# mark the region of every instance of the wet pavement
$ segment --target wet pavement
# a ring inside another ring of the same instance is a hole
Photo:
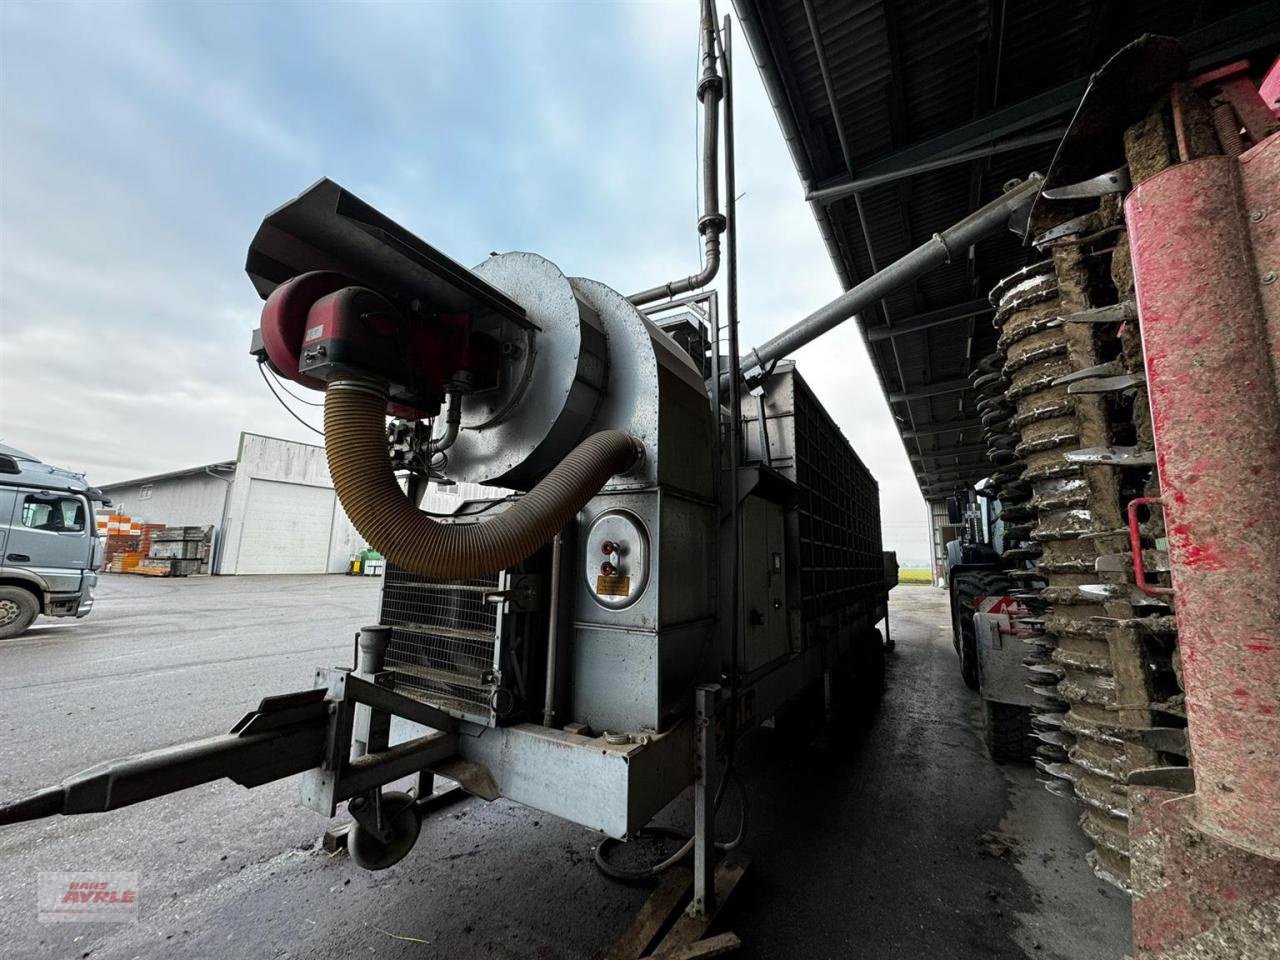
[[[415,849],[399,866],[368,874],[316,843],[327,822],[297,805],[296,779],[249,791],[223,782],[115,812],[0,828],[0,956],[88,958],[235,957],[589,958],[622,932],[649,889],[608,881],[592,865],[593,833],[514,804],[464,799],[430,815]],[[1118,959],[1128,948],[1128,900],[1093,877],[1082,857],[1088,846],[1075,823],[1079,810],[1043,791],[1030,768],[994,766],[982,752],[978,698],[963,687],[950,641],[944,592],[899,586],[890,596],[896,650],[889,656],[889,688],[879,713],[867,728],[828,728],[806,743],[763,730],[744,745],[739,763],[750,797],[749,872],[719,926],[743,937],[742,957]],[[270,577],[167,580],[106,576],[98,609],[82,622],[51,621],[19,640],[0,643],[0,795],[11,796],[103,759],[223,731],[263,696],[308,687],[314,666],[350,663],[352,634],[375,610],[377,581],[339,577]],[[139,876],[138,920],[119,924],[41,923],[36,920],[36,879],[41,871],[131,871]]]

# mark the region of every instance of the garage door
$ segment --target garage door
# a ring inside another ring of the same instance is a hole
[[[245,574],[288,573],[323,573],[327,570],[335,497],[333,489],[275,481],[252,479],[242,527],[236,573]]]

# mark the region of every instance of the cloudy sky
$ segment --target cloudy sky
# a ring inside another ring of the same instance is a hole
[[[246,350],[261,305],[242,269],[248,242],[265,212],[327,175],[463,263],[478,263],[492,250],[533,250],[554,260],[567,274],[594,277],[626,293],[696,270],[696,2],[646,3],[64,3],[7,1],[0,16],[0,440],[104,483],[233,457],[240,430],[313,441],[269,396]],[[737,100],[740,279],[743,345],[755,344],[840,292],[746,46],[739,42]],[[858,334],[851,323],[797,354],[801,370],[879,481],[886,545],[910,561],[928,557],[925,509]]]

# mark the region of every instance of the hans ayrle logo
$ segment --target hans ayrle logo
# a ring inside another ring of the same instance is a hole
[[[42,922],[127,922],[137,919],[138,874],[117,872],[105,873],[61,873],[41,872],[38,879],[38,919]]]

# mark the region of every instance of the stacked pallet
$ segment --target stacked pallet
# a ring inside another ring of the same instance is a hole
[[[153,533],[165,529],[163,524],[145,522],[138,518],[120,514],[98,514],[95,518],[99,535],[104,541],[103,559],[106,569],[112,572],[131,572],[149,554]]]
[[[120,570],[120,564],[115,562],[127,554],[139,554],[140,546],[141,522],[128,516],[117,514],[109,514],[96,516],[99,535],[104,539],[104,560],[108,569],[115,571]]]
[[[142,575],[184,577],[201,572],[202,565],[207,564],[209,555],[212,527],[198,526],[174,526],[161,529],[152,533],[150,546],[145,560],[134,571]]]

